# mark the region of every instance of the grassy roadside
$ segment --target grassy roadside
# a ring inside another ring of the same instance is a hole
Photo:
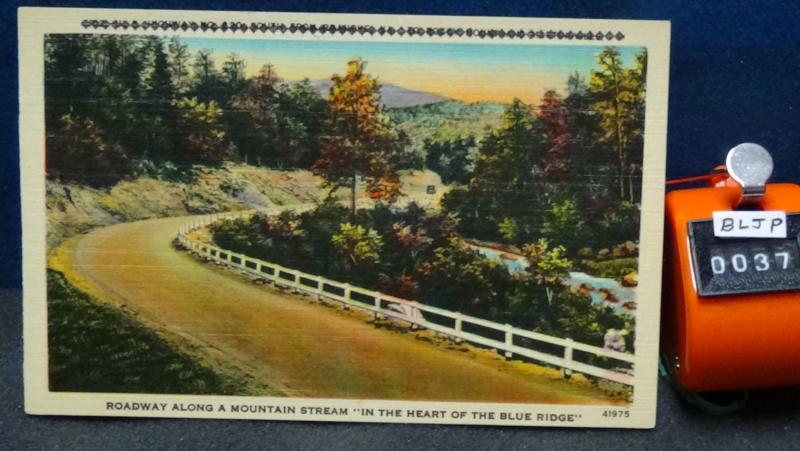
[[[264,394],[275,395],[274,390],[254,381],[248,375],[218,370],[199,358],[177,350],[161,337],[126,313],[95,301],[89,296],[70,285],[60,272],[48,269],[48,332],[50,389],[54,391],[183,394],[245,395]]]

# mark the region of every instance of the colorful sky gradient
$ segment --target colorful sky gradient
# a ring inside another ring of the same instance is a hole
[[[348,60],[358,56],[367,62],[367,72],[377,77],[379,81],[467,102],[481,101],[506,103],[517,97],[528,103],[536,103],[547,89],[554,89],[563,92],[569,74],[577,71],[587,78],[595,63],[595,56],[604,46],[492,45],[488,44],[401,43],[357,41],[345,42],[335,41],[249,40],[181,38],[193,53],[201,49],[210,49],[219,66],[228,53],[236,53],[246,61],[248,75],[254,75],[263,64],[272,64],[281,78],[290,81],[328,79],[335,73],[342,73]],[[643,50],[639,47],[618,47],[626,65],[632,67],[634,54]]]

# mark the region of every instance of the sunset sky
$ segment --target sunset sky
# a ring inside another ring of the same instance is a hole
[[[290,81],[328,79],[335,73],[342,73],[348,60],[358,56],[367,62],[367,73],[377,77],[379,81],[467,102],[484,101],[507,103],[517,96],[527,103],[537,102],[545,90],[554,89],[563,92],[569,74],[578,70],[587,80],[591,69],[595,67],[595,56],[604,46],[493,45],[489,44],[440,44],[365,42],[199,39],[181,38],[193,54],[203,48],[211,50],[219,67],[227,54],[235,52],[246,61],[248,76],[255,74],[263,64],[272,64],[281,78]],[[637,47],[619,47],[625,65],[633,67],[633,55],[643,49]]]

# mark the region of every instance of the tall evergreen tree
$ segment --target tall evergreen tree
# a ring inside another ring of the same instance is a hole
[[[193,70],[193,83],[191,91],[194,97],[197,97],[199,101],[206,103],[213,100],[219,104],[225,101],[221,87],[221,78],[216,66],[212,51],[207,49],[202,49],[196,52],[192,66]]]
[[[595,100],[593,107],[600,117],[601,135],[601,141],[610,147],[616,162],[617,180],[619,199],[625,199],[631,190],[626,185],[626,178],[630,184],[629,173],[629,165],[631,156],[634,151],[637,134],[641,133],[639,126],[636,122],[636,115],[635,111],[638,94],[631,77],[631,72],[624,67],[618,48],[612,47],[607,47],[597,55],[598,70],[592,71],[590,85],[591,90]]]
[[[513,223],[514,237],[518,240],[529,240],[536,236],[541,225],[541,214],[545,200],[543,169],[542,165],[548,146],[543,137],[537,120],[530,107],[516,98],[506,109],[502,126],[484,138],[480,146],[472,177],[466,188],[451,191],[443,199],[445,210],[457,212],[461,220],[461,228],[467,235],[490,240],[503,240]]]
[[[172,37],[168,46],[169,56],[169,70],[174,88],[177,95],[183,95],[187,93],[190,87],[190,60],[191,56],[187,45],[180,42],[177,37]]]
[[[288,138],[285,142],[287,163],[294,166],[309,168],[319,159],[322,137],[327,133],[325,120],[328,110],[328,104],[311,85],[307,78],[294,84],[279,95],[279,113],[284,134]]]
[[[218,165],[229,158],[229,148],[221,121],[222,111],[214,100],[207,103],[199,101],[195,98],[183,98],[174,102],[177,114],[176,131],[180,139],[178,145],[181,153],[178,161],[184,164],[193,164]]]
[[[443,183],[448,184],[452,183],[463,184],[468,182],[473,168],[472,153],[476,150],[477,144],[474,136],[470,136],[466,138],[458,138],[451,140],[431,140],[429,139],[424,142],[424,148],[426,156],[425,165],[430,169],[438,173]]]
[[[46,117],[48,128],[57,126],[57,122],[62,115],[70,113],[75,113],[76,103],[87,92],[85,86],[81,86],[89,77],[89,73],[85,69],[89,61],[88,50],[83,37],[72,35],[51,35],[45,42],[45,93]]]
[[[631,174],[631,182],[629,186],[629,192],[631,203],[641,198],[641,174],[643,163],[643,158],[645,123],[645,107],[646,85],[647,61],[647,52],[646,49],[635,55],[635,67],[629,70],[630,84],[630,88],[632,92],[632,122],[633,136],[631,142],[633,150],[629,157],[629,163]]]
[[[222,84],[224,85],[226,100],[230,99],[237,95],[246,85],[245,71],[246,63],[237,53],[229,53],[223,63],[221,75]]]
[[[231,113],[228,118],[228,122],[232,137],[235,142],[244,161],[262,165],[279,166],[281,141],[279,134],[278,114],[279,102],[282,88],[281,83],[273,66],[268,64],[261,67],[257,75],[249,80],[238,94],[231,101]]]
[[[159,38],[155,37],[148,40],[147,45],[150,55],[145,82],[144,102],[139,112],[141,116],[139,129],[143,139],[138,145],[143,156],[159,160],[171,159],[174,155],[173,146],[173,137],[175,122],[172,102],[177,96],[173,85],[168,58],[163,41]]]

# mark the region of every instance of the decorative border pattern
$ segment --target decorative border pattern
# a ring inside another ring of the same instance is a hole
[[[80,23],[84,29],[142,30],[165,31],[193,31],[214,32],[282,34],[357,35],[400,36],[453,37],[477,37],[481,39],[573,40],[600,41],[622,41],[626,36],[620,31],[586,31],[530,29],[468,28],[435,27],[346,25],[301,23],[255,22],[250,23],[231,21],[216,22],[212,21],[179,21],[95,20],[84,20]]]

